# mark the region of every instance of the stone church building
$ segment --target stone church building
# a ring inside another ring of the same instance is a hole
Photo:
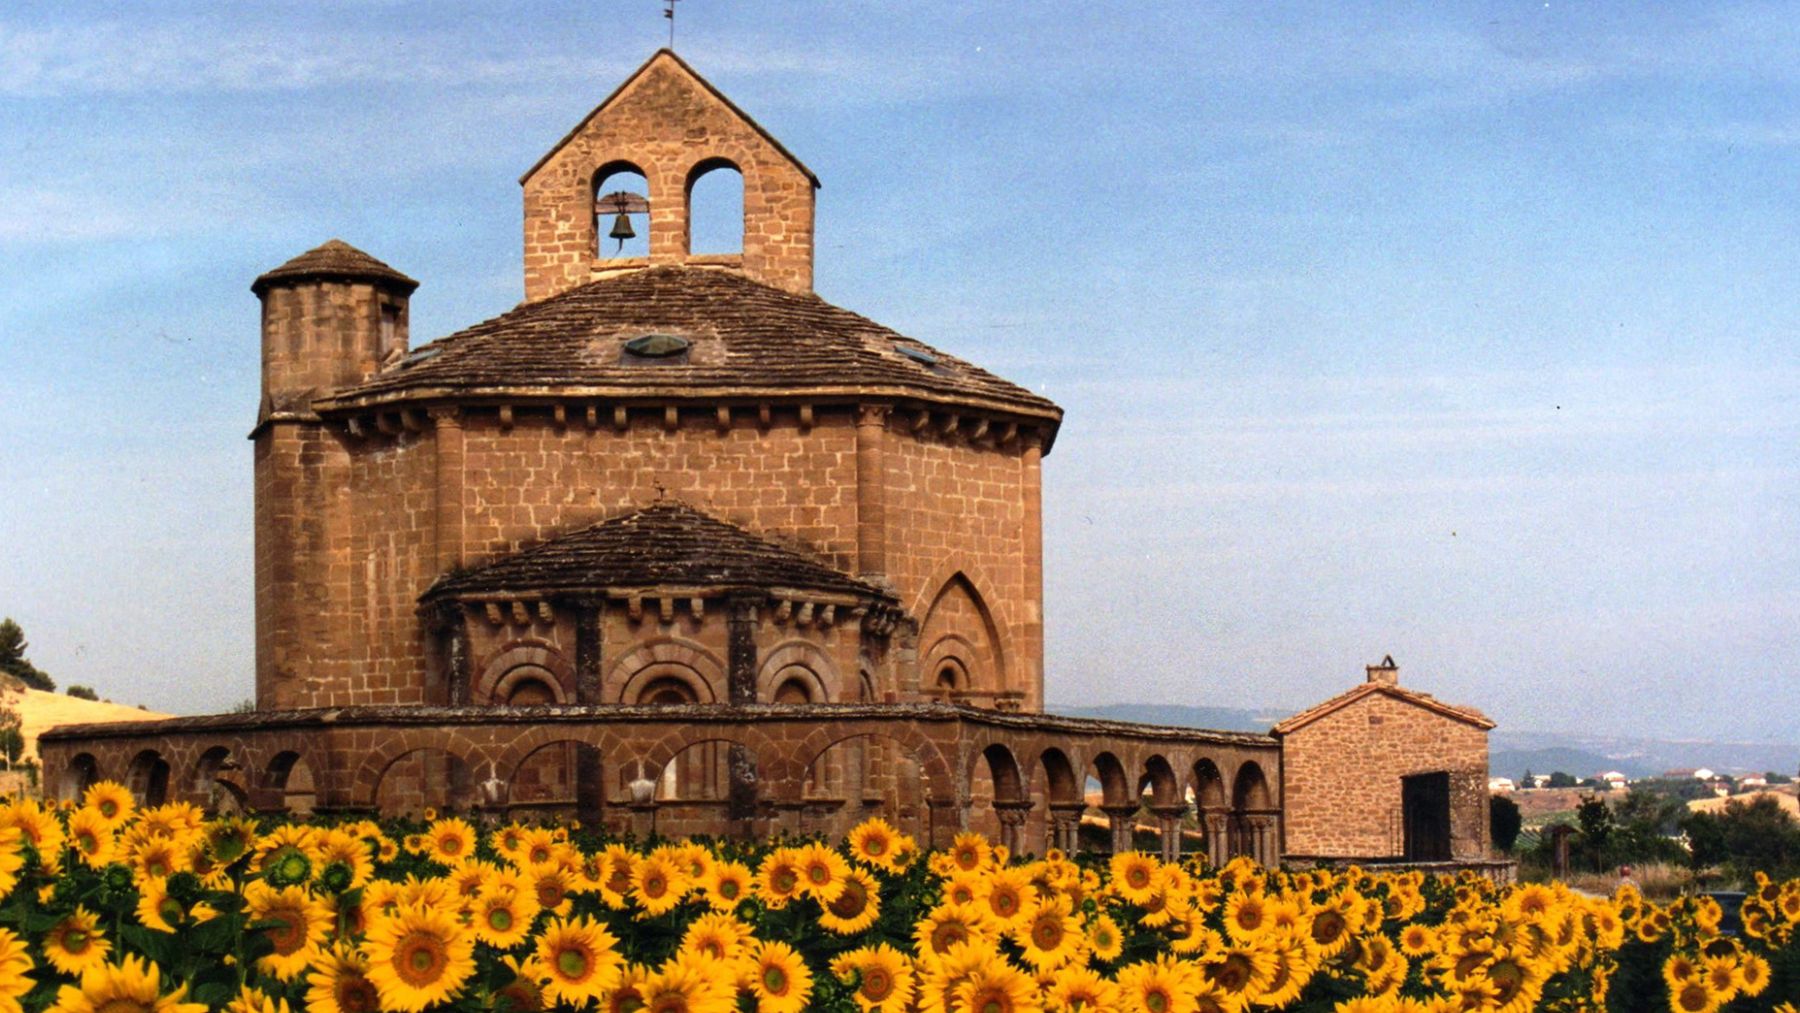
[[[396,811],[432,805],[510,814],[571,813],[621,829],[693,832],[840,831],[874,813],[938,842],[969,826],[1027,850],[1076,845],[1083,817],[1119,847],[1154,829],[1164,850],[1317,859],[1477,860],[1486,857],[1487,718],[1400,687],[1392,663],[1371,667],[1365,683],[1262,734],[1201,731],[1044,715],[1041,472],[1063,416],[1056,404],[965,361],[826,302],[812,292],[816,176],[793,154],[671,51],[656,54],[523,175],[523,303],[501,316],[415,347],[407,323],[416,280],[335,239],[257,277],[251,289],[261,301],[262,392],[254,429],[256,712],[59,730],[41,740],[49,783],[69,793],[100,777],[124,780],[142,797],[257,807]],[[733,253],[693,253],[695,190],[722,177],[741,184],[741,242]]]

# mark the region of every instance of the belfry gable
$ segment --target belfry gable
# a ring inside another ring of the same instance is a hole
[[[526,300],[535,301],[594,280],[649,266],[683,266],[734,271],[788,291],[809,292],[812,279],[814,191],[820,186],[816,176],[766,130],[672,51],[659,50],[523,175]],[[741,223],[741,241],[733,252],[695,252],[692,248],[694,190],[702,178],[716,172],[737,173],[741,183]],[[624,239],[637,239],[643,228],[648,230],[647,252],[620,256]]]

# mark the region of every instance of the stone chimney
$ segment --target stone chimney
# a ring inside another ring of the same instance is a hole
[[[1366,666],[1367,679],[1369,683],[1392,686],[1398,686],[1398,667],[1390,655],[1386,655],[1380,663]]]

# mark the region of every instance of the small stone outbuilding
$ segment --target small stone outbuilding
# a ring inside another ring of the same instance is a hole
[[[1448,704],[1399,685],[1397,667],[1391,657],[1369,667],[1364,684],[1278,723],[1271,733],[1282,742],[1285,855],[1299,859],[1367,860],[1400,858],[1416,862],[1478,861],[1486,858],[1489,846],[1488,798],[1488,733],[1495,724],[1477,710]]]

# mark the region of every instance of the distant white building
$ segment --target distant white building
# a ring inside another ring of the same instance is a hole
[[[1629,779],[1620,771],[1609,771],[1598,775],[1598,779],[1607,785],[1612,790],[1620,790],[1626,787]]]
[[[1515,783],[1511,778],[1501,777],[1491,777],[1488,783],[1489,793],[1509,793],[1517,789]]]
[[[1767,786],[1768,782],[1765,776],[1757,774],[1750,774],[1738,779],[1737,784],[1740,789],[1757,788],[1762,788]]]

